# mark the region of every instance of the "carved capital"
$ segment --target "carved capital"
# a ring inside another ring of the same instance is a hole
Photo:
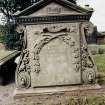
[[[24,32],[25,28],[26,27],[22,25],[18,25],[20,26],[17,26],[16,31],[21,34],[22,33]]]

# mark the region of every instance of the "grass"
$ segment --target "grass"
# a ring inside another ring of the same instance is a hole
[[[0,59],[1,59],[7,56],[13,52],[14,51],[2,50],[1,48],[0,53]]]
[[[0,43],[5,43],[5,40],[6,42],[5,36],[0,36]]]
[[[105,49],[105,45],[100,45],[99,44],[100,48]]]
[[[101,85],[105,85],[105,54],[98,54],[96,55],[95,55],[94,59],[96,63],[98,72],[98,83]]]
[[[99,95],[93,95],[89,96],[91,95],[87,96],[74,96],[68,97],[70,96],[66,97],[66,96],[60,99],[59,100],[59,102],[55,103],[55,101],[50,99],[47,99],[41,102],[39,99],[39,103],[37,103],[33,102],[35,100],[31,100],[33,101],[31,102],[28,101],[27,103],[27,101],[22,103],[23,102],[19,103],[21,102],[18,103],[18,102],[11,104],[6,104],[9,105],[105,105],[105,95],[103,94]],[[56,99],[54,100],[58,100],[59,99],[54,98]]]
[[[105,52],[101,53],[103,54],[98,54],[94,55],[94,59],[96,63],[98,71],[100,72],[104,72],[105,74]],[[99,49],[100,48],[104,50],[105,50],[105,44],[103,45],[99,45]]]
[[[97,66],[97,68],[99,72],[104,72],[105,74],[105,54],[97,54],[97,56],[96,54],[94,58]]]
[[[93,95],[91,96],[83,96],[70,98],[70,99],[66,101],[66,104],[60,104],[63,105],[105,105],[105,96],[103,95],[96,95],[98,96]]]
[[[94,55],[94,59],[97,67],[98,73],[99,74],[98,77],[98,83],[101,85],[105,85],[105,45],[100,45],[98,46],[102,49],[104,49],[104,53],[102,54],[98,54]]]

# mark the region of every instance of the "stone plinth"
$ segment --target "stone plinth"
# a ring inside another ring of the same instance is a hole
[[[46,87],[40,88],[32,88],[28,90],[26,89],[21,89],[23,90],[16,89],[14,93],[16,99],[18,97],[22,97],[26,98],[24,97],[35,96],[40,96],[47,95],[62,94],[68,93],[72,95],[73,95],[74,92],[74,96],[76,92],[77,93],[81,92],[80,94],[82,95],[82,92],[87,93],[86,92],[89,94],[89,92],[93,90],[93,91],[96,90],[101,89],[101,86],[97,84],[93,84],[95,85],[84,85],[70,86],[63,86],[57,87],[59,86],[53,87],[48,87],[44,88]]]

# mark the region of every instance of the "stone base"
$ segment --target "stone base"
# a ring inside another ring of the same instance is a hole
[[[47,87],[39,88],[25,89],[20,89],[22,90],[16,89],[14,93],[14,98],[16,99],[28,97],[38,96],[42,96],[51,95],[49,96],[53,95],[51,96],[56,95],[62,95],[60,94],[64,95],[66,94],[70,95],[74,95],[72,96],[80,94],[82,94],[80,95],[85,94],[85,95],[93,92],[96,90],[102,89],[101,88],[101,86],[97,84],[93,84],[95,85],[84,85],[72,86],[68,86],[54,87]]]

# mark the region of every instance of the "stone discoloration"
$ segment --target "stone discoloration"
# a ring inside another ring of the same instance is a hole
[[[37,87],[47,87],[73,85],[84,84],[95,83],[96,81],[96,67],[88,48],[86,40],[86,35],[90,34],[91,29],[89,28],[91,24],[89,21],[90,18],[92,13],[92,10],[88,10],[80,7],[65,0],[50,0],[46,1],[42,0],[42,5],[40,1],[39,3],[34,5],[33,5],[16,15],[15,14],[18,26],[17,29],[19,33],[24,33],[24,41],[23,52],[22,50],[20,61],[17,68],[16,73],[16,80],[17,88],[24,91],[25,88],[30,89],[31,88],[35,89]],[[39,4],[44,6],[36,8]]]

